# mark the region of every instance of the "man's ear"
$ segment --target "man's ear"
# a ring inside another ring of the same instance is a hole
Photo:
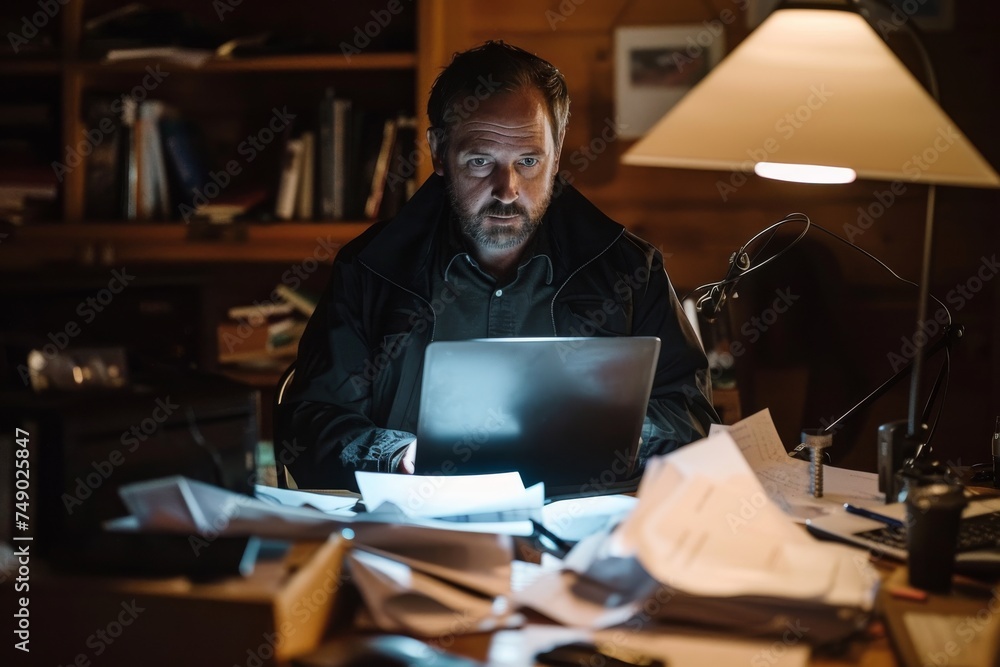
[[[430,127],[427,131],[427,141],[430,149],[433,169],[436,174],[440,176],[444,176],[445,170],[444,171],[445,157],[442,153],[442,135],[443,131],[439,128]]]

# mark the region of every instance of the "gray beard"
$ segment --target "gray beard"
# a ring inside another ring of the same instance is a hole
[[[449,181],[447,187],[453,213],[458,221],[463,234],[477,246],[484,249],[503,250],[518,246],[530,239],[541,223],[541,219],[532,218],[524,208],[516,203],[506,204],[495,202],[485,207],[472,217],[463,214],[461,204]],[[521,219],[514,227],[487,227],[484,220],[490,216],[503,216],[520,215]],[[547,201],[543,211],[549,206]]]

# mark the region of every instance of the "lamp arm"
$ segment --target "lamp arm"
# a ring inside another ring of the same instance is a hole
[[[824,427],[823,433],[834,431],[838,425],[862,408],[867,407],[887,392],[911,372],[915,364],[915,359],[908,362],[894,374],[839,417]],[[959,324],[945,327],[944,333],[932,344],[924,349],[925,357],[930,357],[945,348],[951,349],[955,342],[964,335],[964,327]]]

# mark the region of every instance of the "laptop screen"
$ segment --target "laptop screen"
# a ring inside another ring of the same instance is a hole
[[[557,338],[489,339],[433,342],[426,349],[417,437],[416,472],[422,474],[472,474],[518,471],[526,485],[545,481],[547,496],[592,495],[618,489],[634,477],[633,470],[661,341],[654,337],[618,337],[614,338]]]

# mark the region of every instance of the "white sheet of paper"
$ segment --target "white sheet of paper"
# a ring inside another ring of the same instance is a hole
[[[859,566],[853,557],[857,551],[841,545],[817,542],[787,518],[768,497],[728,432],[720,432],[665,456],[665,464],[654,467],[651,479],[643,479],[637,507],[616,532],[626,550],[632,550],[647,572],[661,582],[690,594],[712,596],[755,595],[821,600],[833,595],[867,609],[874,595],[870,567]]]
[[[340,514],[351,510],[357,502],[357,497],[351,496],[333,495],[290,489],[284,489],[256,484],[255,489],[255,495],[259,500],[272,501],[281,505],[292,507],[304,507],[313,508],[325,512],[332,512]]]
[[[542,511],[542,522],[545,527],[563,540],[576,542],[624,519],[634,508],[638,501],[636,497],[621,495],[607,495],[561,500],[545,505]]]
[[[875,473],[855,471],[824,465],[824,494],[822,498],[814,498],[809,492],[809,462],[788,456],[774,426],[769,410],[764,409],[730,426],[712,425],[711,434],[723,430],[727,431],[736,443],[768,494],[787,514],[800,523],[842,508],[844,503],[861,504],[882,501],[882,494],[878,493],[877,477]]]
[[[544,485],[536,485],[526,490],[518,472],[480,475],[400,475],[357,471],[355,475],[362,496],[369,511],[375,510],[384,503],[392,503],[410,517],[429,518],[448,516],[483,514],[508,510],[540,509],[544,501]]]
[[[304,507],[290,507],[260,500],[239,494],[208,484],[179,476],[172,476],[125,485],[119,489],[119,494],[130,513],[137,518],[139,529],[226,535],[255,535],[278,538],[324,537],[350,523],[354,513],[335,514]]]

